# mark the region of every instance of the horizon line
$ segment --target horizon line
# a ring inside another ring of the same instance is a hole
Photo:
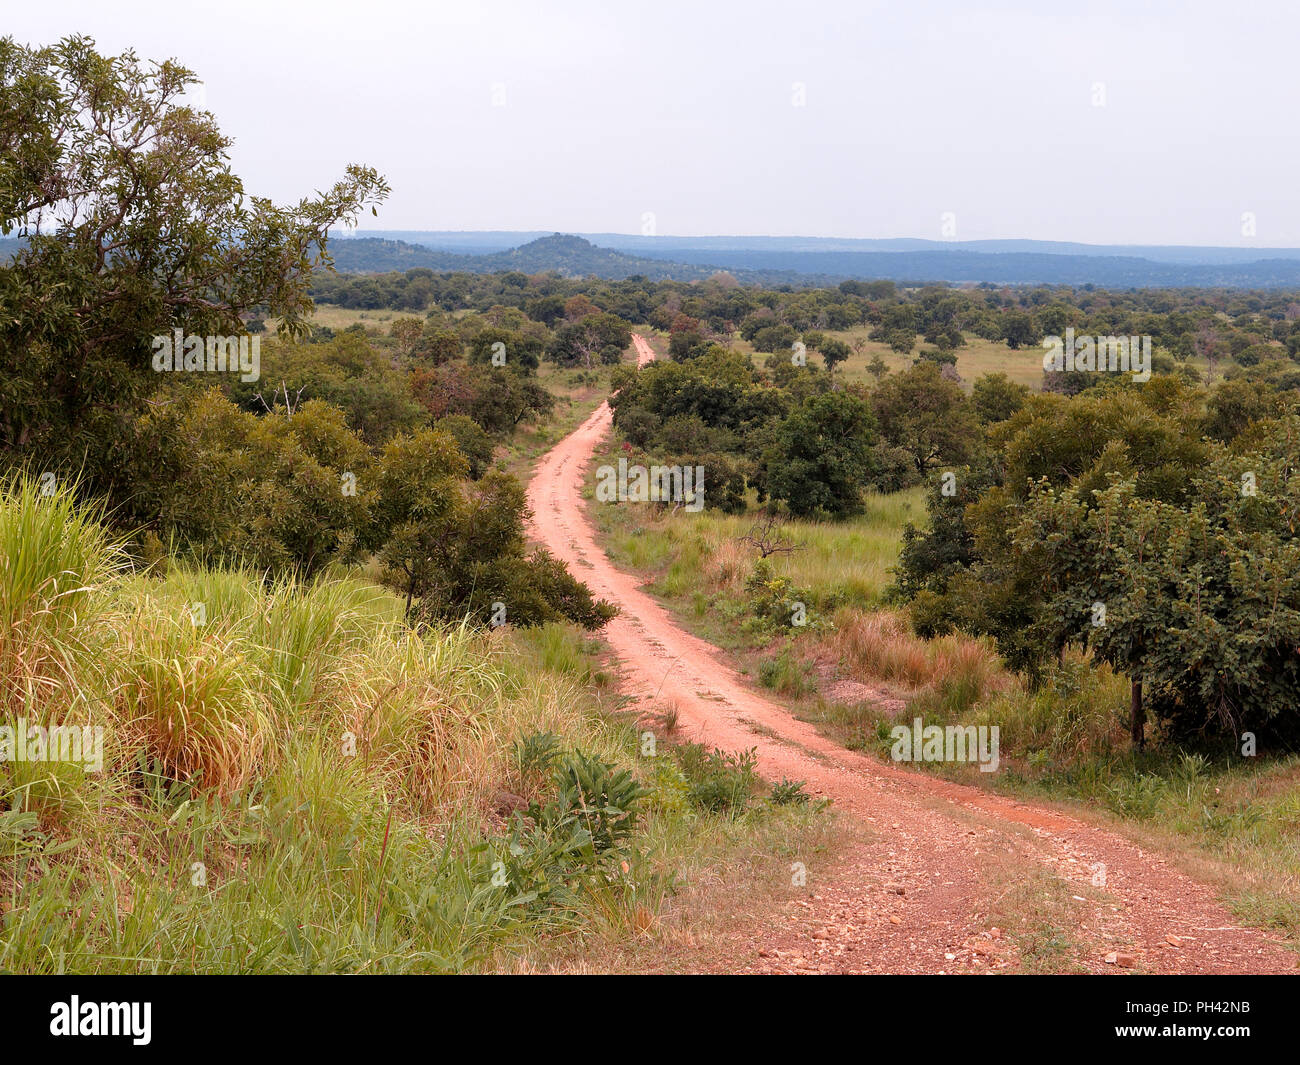
[[[650,240],[666,238],[707,240],[728,238],[832,241],[892,241],[913,240],[938,245],[955,245],[990,242],[1017,242],[1047,244],[1070,244],[1093,248],[1116,247],[1231,250],[1238,251],[1300,250],[1300,245],[1204,244],[1183,244],[1144,242],[1103,242],[1072,239],[1032,237],[986,237],[951,239],[911,236],[871,237],[768,233],[712,233],[708,234],[668,233],[649,234],[623,232],[615,230],[587,231],[557,229],[545,227],[532,229],[421,229],[395,228],[365,230],[330,229],[330,236],[351,239],[373,236],[381,233],[460,234],[533,234],[586,237],[591,236],[611,236]]]

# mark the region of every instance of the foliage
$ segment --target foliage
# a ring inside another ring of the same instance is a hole
[[[674,747],[674,754],[690,788],[691,801],[699,808],[709,812],[724,813],[734,817],[744,814],[757,787],[756,752],[752,750],[736,753],[713,750],[694,742]]]
[[[807,515],[820,512],[839,517],[860,512],[862,488],[871,481],[875,421],[866,402],[843,391],[810,397],[778,426],[772,445],[765,456],[768,490],[773,499],[784,501],[793,515]]]
[[[184,105],[181,95],[197,79],[176,63],[145,64],[131,52],[115,57],[99,54],[89,38],[70,36],[51,48],[28,49],[7,38],[0,41],[5,163],[0,169],[0,229],[24,240],[0,276],[0,442],[13,459],[36,454],[49,466],[82,469],[86,491],[110,494],[115,502],[130,496],[133,468],[122,461],[133,417],[161,380],[151,369],[151,338],[181,328],[186,335],[242,335],[244,317],[257,308],[280,317],[282,330],[300,334],[311,306],[307,288],[314,268],[329,264],[327,237],[331,227],[384,200],[389,188],[372,169],[354,166],[326,192],[287,208],[247,194],[228,164],[230,143],[209,115]]]
[[[1100,491],[1077,486],[1057,492],[1045,486],[1033,494],[1014,539],[1016,549],[1033,557],[1044,576],[1046,614],[1058,643],[1071,639],[1088,644],[1103,661],[1145,685],[1153,709],[1179,733],[1261,731],[1300,734],[1294,695],[1300,687],[1300,548],[1294,461],[1300,436],[1300,419],[1278,427],[1256,450],[1237,455],[1221,453],[1193,477],[1188,502],[1178,505],[1137,496],[1135,481],[1114,475],[1109,488]],[[1100,624],[1095,603],[1105,608]]]
[[[881,382],[872,393],[872,409],[882,437],[891,446],[907,452],[921,475],[937,466],[962,464],[970,457],[977,440],[977,430],[971,405],[957,384],[943,378],[938,367],[932,362],[922,361],[903,373],[890,376]]]

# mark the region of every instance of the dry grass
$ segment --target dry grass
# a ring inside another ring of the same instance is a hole
[[[714,543],[710,552],[704,557],[703,574],[710,587],[725,594],[739,596],[744,593],[746,580],[752,567],[753,549],[733,539],[726,539]]]
[[[855,680],[882,682],[916,695],[926,691],[946,690],[960,692],[966,705],[971,705],[994,693],[1009,689],[1015,681],[1004,669],[990,641],[956,634],[928,641],[914,635],[903,613],[884,610],[868,613],[846,608],[837,614],[830,646],[837,655],[845,674]]]

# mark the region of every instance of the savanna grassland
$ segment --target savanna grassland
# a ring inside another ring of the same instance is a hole
[[[378,211],[393,190],[374,167],[353,163],[311,196],[281,205],[245,190],[216,117],[186,100],[195,74],[74,36],[44,47],[0,37],[6,154],[0,181],[0,485],[0,971],[28,973],[335,973],[689,969],[723,916],[749,922],[754,956],[775,910],[825,900],[789,867],[843,852],[841,827],[806,787],[824,765],[809,755],[806,779],[763,779],[747,731],[727,751],[684,741],[670,715],[638,722],[619,694],[630,580],[568,550],[583,522],[568,468],[541,487],[573,510],[543,539],[525,487],[537,462],[607,400],[613,429],[596,463],[704,470],[704,489],[652,500],[589,501],[613,560],[646,579],[682,624],[726,649],[750,679],[825,732],[799,726],[808,741],[889,759],[896,720],[989,725],[1002,731],[1000,772],[942,763],[929,771],[1075,809],[1155,842],[1216,885],[1243,919],[1295,935],[1300,711],[1300,295],[1280,289],[1148,289],[867,281],[761,287],[720,271],[683,280],[573,275],[572,258],[546,270],[333,272],[330,234]],[[875,832],[870,912],[840,937],[845,969],[905,963],[938,971],[957,932],[933,923],[925,964],[902,954],[900,894],[882,884],[891,841]],[[928,833],[907,841],[929,888],[966,825],[893,795]],[[1095,339],[1141,338],[1148,362],[1098,368]],[[730,680],[732,700],[782,726],[790,716]],[[1042,356],[1063,334],[1088,340],[1049,373]],[[883,959],[844,961],[868,920]],[[964,849],[967,901],[984,869]],[[861,801],[865,773],[839,786]],[[632,359],[646,335],[658,358]]]
[[[739,515],[589,503],[606,548],[619,565],[637,573],[684,625],[729,652],[739,670],[846,747],[890,759],[892,726],[919,717],[926,723],[1000,726],[1003,769],[995,774],[941,762],[918,764],[949,779],[1063,807],[1132,836],[1177,859],[1191,873],[1214,884],[1242,920],[1280,930],[1293,939],[1300,930],[1294,882],[1300,858],[1300,756],[1285,752],[1253,761],[1238,757],[1231,743],[1182,743],[1154,735],[1145,754],[1130,749],[1128,682],[1090,655],[1070,650],[1033,688],[1001,659],[992,640],[953,634],[926,639],[914,634],[904,605],[892,592],[905,524],[923,524],[927,513],[919,488],[886,495],[865,494],[862,514],[839,522],[785,518],[774,532],[784,548],[765,560],[747,538],[763,531],[755,514]],[[801,627],[780,624],[797,602],[806,605],[807,623]],[[620,449],[610,449],[596,462],[615,462]]]

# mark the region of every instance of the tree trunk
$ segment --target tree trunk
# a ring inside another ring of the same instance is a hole
[[[1131,685],[1131,739],[1136,749],[1143,750],[1145,741],[1144,734],[1145,712],[1143,704],[1142,680],[1134,678]]]

